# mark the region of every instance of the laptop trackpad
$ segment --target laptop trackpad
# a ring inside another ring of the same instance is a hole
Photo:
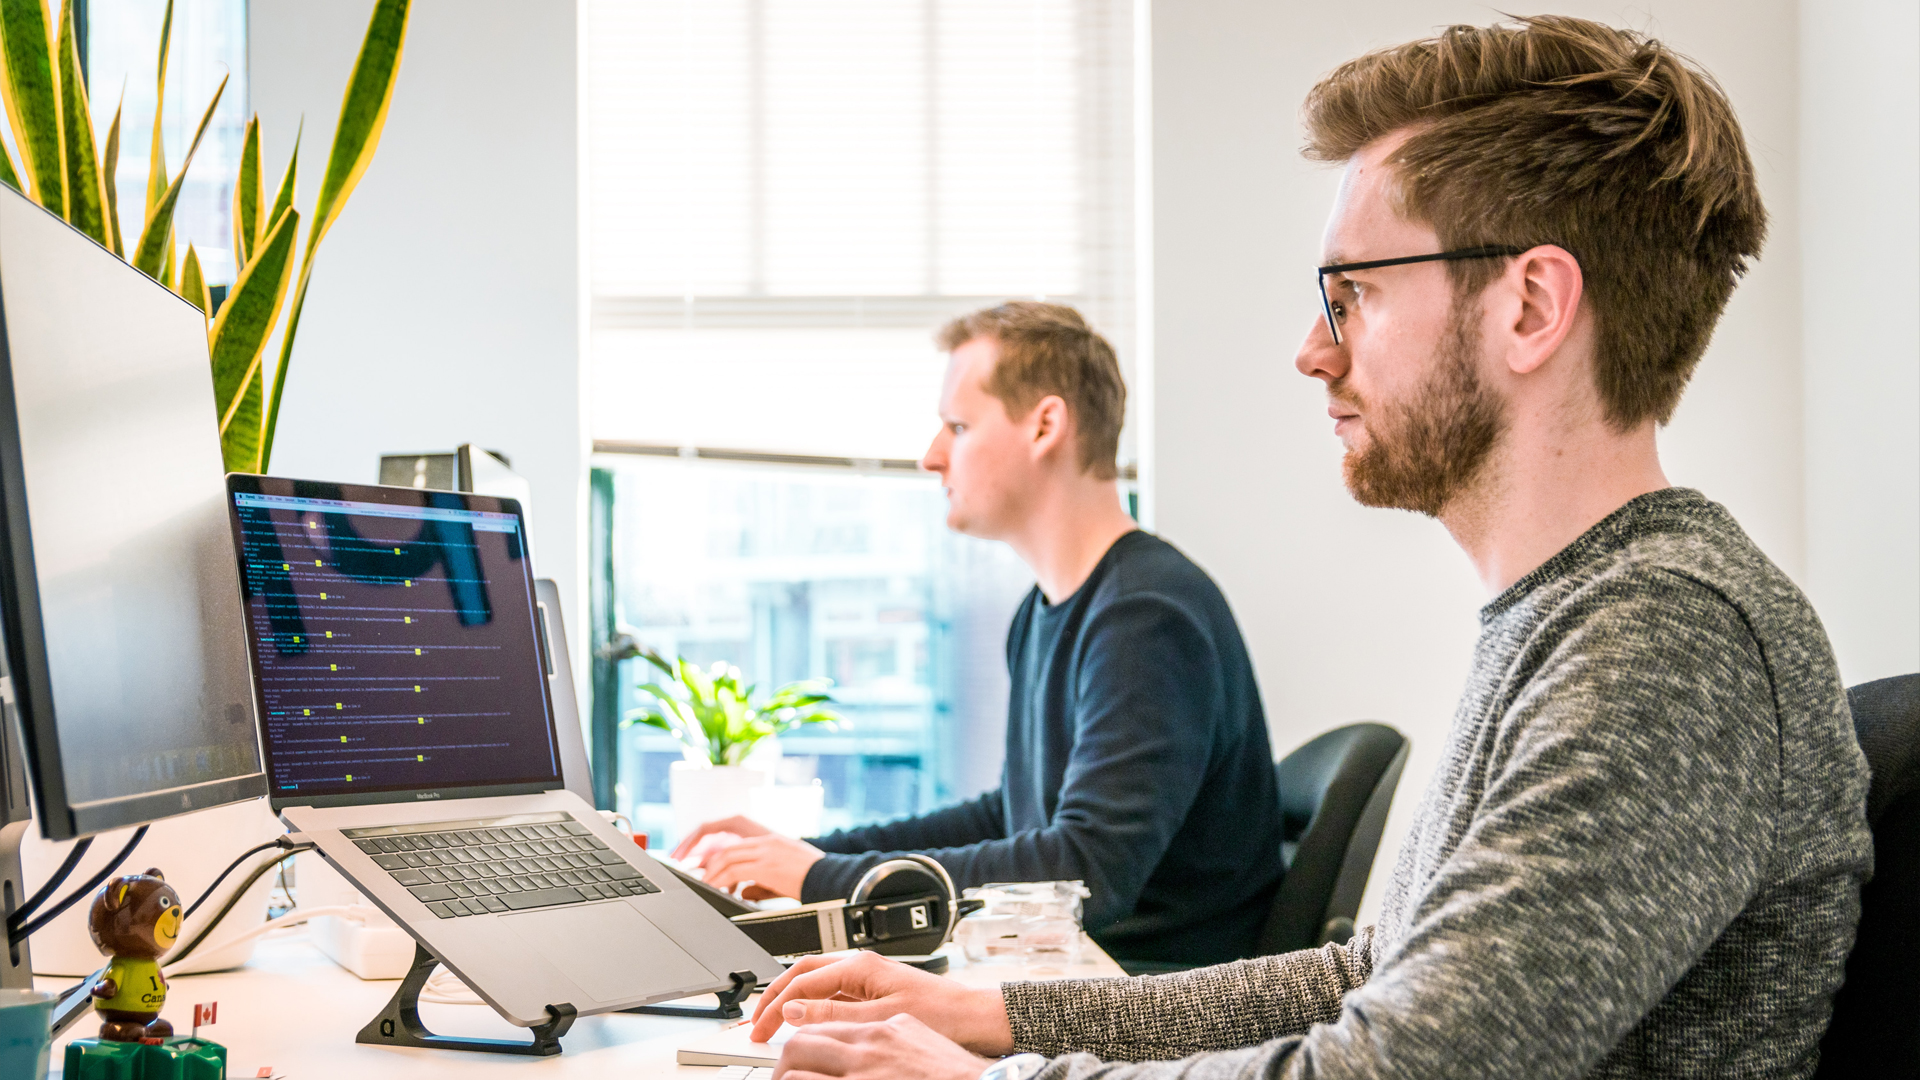
[[[506,915],[496,917],[569,978],[598,1001],[614,1001],[686,987],[711,986],[715,976],[629,904],[605,902]]]

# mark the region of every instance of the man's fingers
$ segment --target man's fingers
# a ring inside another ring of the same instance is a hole
[[[802,1031],[798,1031],[791,1037],[796,1039],[802,1036],[829,1038],[844,1043],[863,1043],[886,1037],[886,1026],[880,1023],[859,1021],[831,1021],[810,1025]]]
[[[784,989],[792,980],[798,976],[845,958],[838,956],[809,955],[801,958],[766,987],[759,998],[753,1018],[758,1019],[761,1013]]]
[[[778,1062],[785,1075],[819,1074],[830,1077],[846,1076],[854,1063],[854,1049],[848,1040],[836,1033],[802,1030],[795,1032],[784,1047]]]
[[[703,866],[710,872],[744,862],[755,861],[763,857],[770,846],[768,837],[744,838],[726,846],[707,852],[702,861]]]
[[[694,851],[701,841],[716,834],[732,832],[730,826],[735,819],[729,818],[705,822],[699,825],[674,848],[672,856],[677,859],[684,859]]]
[[[671,853],[671,857],[677,860],[684,860],[695,845],[699,841],[711,832],[713,828],[713,823],[703,823],[688,834],[675,846]]]
[[[806,1026],[810,1028],[823,1025],[838,1037],[854,1038],[853,1032],[832,1032],[838,1026],[868,1024],[889,1018],[899,1012],[898,1008],[881,1001],[859,1001],[835,999],[807,1000],[796,999],[786,1002],[782,1008],[782,1017],[787,1023],[796,1027]]]
[[[857,957],[808,957],[773,984],[763,996],[754,1024],[754,1038],[763,1041],[770,1039],[784,1021],[783,1006],[792,1001],[826,1000],[843,993],[856,1000],[868,997],[860,970],[863,966]],[[807,961],[821,961],[810,966]]]
[[[713,887],[726,890],[744,881],[756,880],[764,863],[755,852],[739,850],[750,841],[744,841],[718,852],[712,853],[704,860],[704,880]]]
[[[705,822],[698,826],[673,849],[672,858],[685,859],[702,839],[718,833],[730,833],[743,837],[764,834],[768,829],[742,814]]]

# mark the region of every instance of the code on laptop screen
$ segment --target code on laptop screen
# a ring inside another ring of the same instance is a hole
[[[280,799],[500,786],[557,782],[559,769],[537,643],[531,583],[518,514],[469,509],[458,494],[423,493],[426,507],[237,491],[232,494],[271,792]]]

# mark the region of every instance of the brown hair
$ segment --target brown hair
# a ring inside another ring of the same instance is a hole
[[[1412,133],[1392,156],[1403,214],[1433,226],[1443,247],[1559,245],[1578,259],[1597,328],[1596,382],[1609,421],[1623,431],[1649,418],[1667,423],[1739,277],[1762,246],[1767,221],[1742,133],[1726,96],[1709,74],[1653,39],[1579,18],[1543,16],[1485,28],[1456,25],[1431,38],[1373,52],[1342,65],[1313,88],[1303,105],[1308,158],[1342,162],[1376,139],[1407,128]],[[1470,295],[1499,275],[1501,263],[1482,260],[1449,264],[1456,288]]]
[[[1077,429],[1080,467],[1097,479],[1110,480],[1118,476],[1116,461],[1126,392],[1114,349],[1073,307],[1032,301],[1013,301],[956,318],[940,330],[935,339],[943,351],[950,351],[974,339],[987,338],[998,344],[999,360],[985,382],[986,390],[1000,400],[1011,417],[1029,411],[1046,395],[1062,397]]]

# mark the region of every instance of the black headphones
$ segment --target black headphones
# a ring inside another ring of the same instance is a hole
[[[893,856],[868,870],[858,881],[848,899],[826,901],[773,911],[723,912],[763,950],[778,957],[862,949],[895,956],[929,955],[946,942],[958,920],[980,902],[959,900],[948,872],[934,859],[916,852]]]
[[[857,882],[843,910],[847,913],[849,944],[888,955],[931,954],[947,941],[959,917],[959,905],[950,876],[941,864],[926,855],[911,853],[893,857],[869,869]]]

